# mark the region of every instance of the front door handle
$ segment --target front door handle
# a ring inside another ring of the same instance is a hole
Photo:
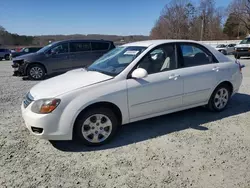
[[[219,71],[219,67],[215,67],[211,70],[218,72]]]
[[[172,74],[174,75],[170,75],[169,78],[170,79],[172,79],[177,80],[180,76],[181,75]]]

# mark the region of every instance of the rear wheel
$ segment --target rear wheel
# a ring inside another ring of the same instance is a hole
[[[118,120],[116,116],[113,112],[113,111],[107,108],[97,108],[95,109],[91,109],[89,110],[80,117],[78,119],[75,124],[74,131],[74,138],[78,141],[86,145],[91,146],[95,146],[102,145],[106,143],[113,138],[116,132],[119,125],[118,124]]]
[[[35,65],[30,65],[27,70],[27,73],[28,77],[32,80],[39,80],[43,79],[45,75],[45,71],[44,67],[38,64],[33,64]]]
[[[225,55],[227,55],[227,52],[224,50],[222,50],[222,53]]]
[[[210,98],[208,105],[208,108],[212,111],[218,111],[216,112],[223,111],[225,109],[228,104],[231,94],[230,90],[228,86],[229,85],[223,84],[219,86],[218,86],[214,91],[211,97]]]

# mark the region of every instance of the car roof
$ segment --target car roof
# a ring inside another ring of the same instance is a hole
[[[122,45],[123,46],[133,46],[148,47],[152,45],[159,45],[167,43],[180,42],[190,42],[192,43],[203,44],[193,40],[183,40],[173,39],[169,39],[167,40],[151,40],[141,41],[129,43]]]
[[[102,40],[101,38],[101,40],[91,39],[68,39],[70,40],[66,40],[56,41],[52,43],[66,42],[106,42],[113,43],[113,41],[106,40]]]

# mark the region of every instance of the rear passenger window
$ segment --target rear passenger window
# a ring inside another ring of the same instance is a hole
[[[107,43],[99,42],[92,42],[91,45],[92,45],[92,49],[93,51],[108,50],[109,48],[109,43],[105,42]]]
[[[71,42],[70,45],[70,52],[84,52],[91,51],[91,49],[90,42]]]
[[[188,44],[184,44],[186,45],[180,45],[182,53],[183,59],[183,61],[181,67],[187,67],[198,66],[212,63],[212,56],[209,54],[204,50],[196,45]]]

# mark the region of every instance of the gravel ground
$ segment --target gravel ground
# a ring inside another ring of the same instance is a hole
[[[28,132],[21,117],[20,106],[24,94],[38,82],[30,81],[25,81],[20,78],[12,77],[11,61],[0,61],[0,170],[0,187],[100,187],[116,188],[139,187],[143,188],[152,187],[179,187],[234,188],[238,187],[245,188],[250,187],[250,101],[250,59],[240,60],[245,63],[244,76],[244,81],[239,93],[233,97],[226,111],[219,113],[212,113],[203,108],[198,108],[184,111],[123,126],[119,134],[110,144],[96,148],[89,148],[68,142],[50,142],[37,139]]]

